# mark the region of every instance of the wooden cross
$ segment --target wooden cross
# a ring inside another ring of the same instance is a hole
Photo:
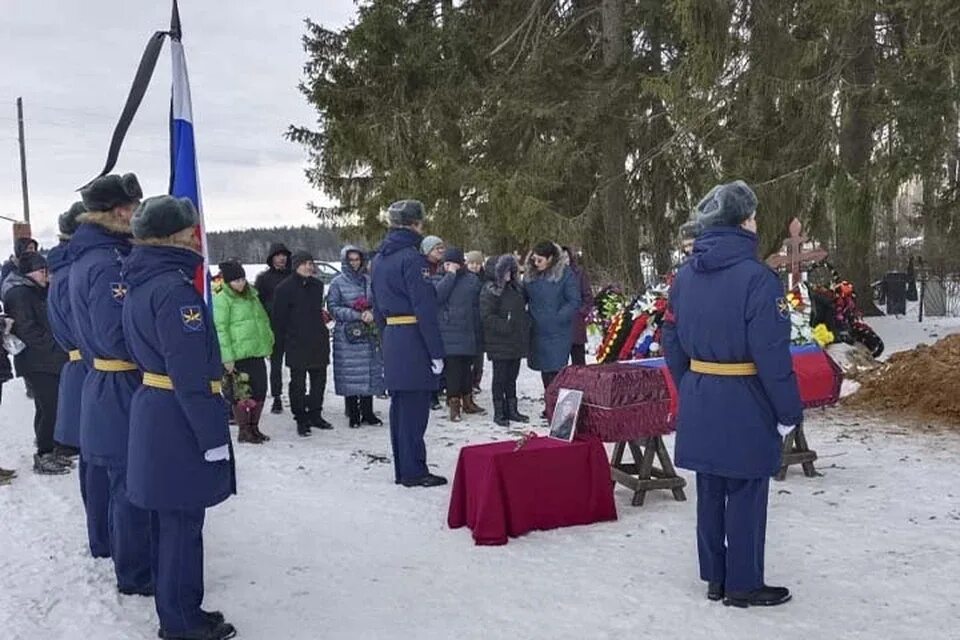
[[[789,237],[784,241],[783,245],[787,255],[775,254],[769,257],[766,261],[769,266],[775,269],[788,267],[790,276],[789,287],[791,288],[801,281],[801,275],[802,267],[828,258],[828,251],[818,248],[804,250],[803,246],[810,240],[802,234],[802,225],[798,218],[794,218],[789,225]]]

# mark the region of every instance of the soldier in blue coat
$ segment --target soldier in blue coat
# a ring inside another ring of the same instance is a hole
[[[420,252],[424,214],[423,205],[414,199],[393,203],[389,209],[390,229],[372,266],[372,285],[375,315],[382,332],[385,383],[391,397],[390,428],[395,470],[395,482],[408,487],[432,487],[446,484],[446,479],[430,473],[427,466],[424,435],[429,417],[432,393],[438,389],[438,376],[442,373],[444,353],[438,321],[438,306],[427,260]]]
[[[48,261],[51,276],[48,292],[48,319],[55,339],[61,348],[69,354],[69,361],[62,370],[59,389],[55,440],[62,445],[80,449],[80,425],[82,388],[89,369],[81,357],[73,329],[73,323],[69,297],[69,274],[70,268],[69,241],[79,225],[78,217],[87,211],[82,202],[77,202],[59,218],[60,243],[49,252]],[[81,455],[79,467],[79,477],[81,497],[85,507],[89,547],[93,557],[105,558],[110,556],[109,507],[109,479],[104,466],[89,466]],[[89,493],[95,496],[88,500]]]
[[[790,353],[790,310],[778,277],[757,258],[756,196],[746,184],[739,181],[715,187],[697,207],[704,230],[694,245],[693,254],[681,268],[672,287],[664,334],[665,357],[680,394],[676,443],[676,464],[697,472],[697,533],[701,578],[708,583],[708,598],[738,607],[779,605],[791,599],[788,589],[764,585],[764,551],[769,478],[777,472],[781,463],[781,436],[801,422],[803,409]]]
[[[140,375],[131,359],[123,336],[121,315],[127,287],[120,277],[121,260],[131,249],[130,220],[143,192],[134,174],[102,176],[80,191],[87,211],[78,218],[81,223],[70,243],[69,295],[73,332],[84,361],[90,369],[83,384],[80,421],[81,454],[92,474],[101,473],[105,469],[109,478],[110,554],[114,563],[119,592],[128,595],[153,596],[152,560],[149,513],[133,505],[128,498],[126,482],[127,454],[131,399],[140,382]],[[88,493],[88,502],[102,498]],[[103,506],[98,503],[91,506],[99,511]]]
[[[195,248],[194,229],[199,217],[190,200],[160,196],[145,200],[133,216],[132,227],[137,243],[124,265],[123,278],[129,288],[123,310],[123,329],[132,357],[142,372],[142,382],[132,400],[128,479],[130,501],[151,512],[157,543],[156,606],[160,622],[160,637],[170,640],[224,640],[237,634],[220,613],[201,610],[204,594],[202,532],[206,509],[219,504],[235,492],[235,476],[228,422],[228,406],[221,394],[220,379],[223,370],[216,330],[207,307],[193,284],[193,275],[204,260]]]

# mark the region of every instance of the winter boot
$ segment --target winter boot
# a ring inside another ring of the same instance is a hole
[[[723,601],[726,606],[732,606],[742,608],[746,608],[752,606],[775,606],[783,604],[789,601],[792,597],[789,590],[783,587],[771,587],[765,585],[759,589],[749,592],[727,592]]]
[[[274,397],[273,402],[271,409],[272,414],[278,415],[283,413],[283,406],[281,397],[277,396],[278,397]]]
[[[311,426],[308,420],[304,419],[297,419],[297,434],[302,437],[307,437],[311,435]]]
[[[185,632],[166,632],[161,628],[157,636],[163,640],[229,640],[236,637],[237,633],[235,628],[231,624],[224,622],[217,622],[209,619],[208,622],[202,626]]]
[[[493,420],[496,425],[502,427],[509,427],[510,422],[507,416],[507,408],[506,399],[502,398],[494,398],[493,402],[494,404],[494,416]]]
[[[262,442],[266,442],[270,440],[270,437],[260,431],[259,425],[264,407],[264,401],[257,401],[251,412],[251,428],[253,432]]]
[[[449,408],[449,418],[451,422],[461,422],[462,420],[461,412],[462,408],[461,402],[461,398],[454,396],[450,396],[447,401]]]
[[[530,417],[520,413],[518,409],[518,398],[506,398],[506,412],[507,418],[511,421],[526,424],[530,422]]]
[[[349,396],[347,399],[348,404],[347,408],[348,410],[349,428],[354,429],[361,427],[361,415],[360,402],[358,396]]]
[[[55,455],[52,453],[38,454],[34,455],[34,472],[41,475],[63,475],[69,473],[69,468],[59,463]]]
[[[361,396],[360,401],[361,423],[370,426],[382,426],[383,424],[382,420],[374,413],[373,406],[373,400],[372,396]]]
[[[333,425],[324,419],[320,411],[310,413],[309,422],[311,427],[323,430],[330,430],[335,429]]]
[[[252,412],[241,407],[239,403],[234,405],[233,410],[234,417],[238,426],[238,440],[240,443],[261,444],[262,442],[256,435],[252,429],[251,424]]]
[[[431,410],[436,411],[442,408],[441,404],[439,400],[439,393],[434,392],[432,396],[431,401]]]
[[[472,393],[463,397],[463,401],[462,404],[464,413],[475,415],[486,415],[486,410],[477,405],[474,400]]]

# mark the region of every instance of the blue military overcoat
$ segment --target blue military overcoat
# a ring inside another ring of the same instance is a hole
[[[136,246],[124,265],[124,280],[129,288],[123,311],[123,328],[133,359],[144,372],[169,376],[173,391],[144,385],[138,388],[132,403],[127,489],[131,502],[142,508],[152,510],[184,510],[210,507],[223,501],[235,491],[234,461],[205,461],[204,452],[231,444],[226,400],[211,389],[211,382],[221,380],[222,365],[216,331],[209,310],[193,285],[193,274],[203,259],[192,250],[162,246]]]
[[[372,267],[372,285],[375,315],[382,330],[382,342],[386,388],[391,391],[435,391],[439,385],[438,377],[431,372],[431,361],[445,357],[438,321],[437,299],[426,258],[418,251],[422,237],[411,229],[395,228],[390,230],[380,247]],[[387,325],[386,318],[401,317],[416,317],[416,324]]]
[[[93,359],[129,361],[130,357],[124,340],[121,319],[126,287],[120,276],[121,259],[129,253],[131,247],[128,235],[113,232],[93,223],[83,223],[70,240],[69,298],[74,334],[85,362],[91,369],[85,379],[82,395],[80,432],[83,457],[93,464],[101,466],[122,466],[126,464],[129,426],[130,399],[141,381],[137,371],[115,373],[93,370]]]
[[[696,242],[693,256],[680,268],[672,288],[663,336],[666,360],[679,391],[679,410],[676,440],[676,463],[681,467],[708,474],[741,479],[753,479],[774,476],[781,464],[781,440],[776,425],[797,425],[801,421],[803,409],[790,353],[790,309],[780,282],[775,273],[757,259],[757,236],[746,230],[722,227],[707,230]],[[721,376],[691,372],[690,359],[713,363],[755,363],[758,373],[751,376]]]
[[[47,302],[48,319],[54,338],[62,350],[69,352],[79,349],[74,335],[69,295],[69,275],[70,267],[69,244],[64,240],[50,251],[47,258],[50,277]],[[58,400],[55,440],[64,445],[80,448],[81,395],[84,381],[89,370],[83,360],[71,360],[64,367],[61,373]]]

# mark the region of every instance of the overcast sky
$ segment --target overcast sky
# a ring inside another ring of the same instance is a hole
[[[347,24],[355,14],[354,0],[179,0],[193,96],[193,108],[206,222],[210,229],[313,223],[317,220],[305,210],[305,202],[326,200],[307,185],[303,174],[306,158],[302,148],[281,138],[289,123],[315,124],[315,114],[297,89],[305,56],[300,40],[306,16],[332,28]],[[167,0],[0,0],[0,205],[0,215],[22,218],[15,99],[22,95],[25,104],[28,175],[33,233],[48,248],[55,242],[56,218],[79,196],[73,191],[97,174],[103,166],[112,131],[124,103],[144,46],[152,32],[168,28],[171,3]],[[115,171],[138,173],[146,196],[166,192],[169,169],[167,126],[170,92],[170,46],[165,46],[148,92],[127,137]],[[0,219],[0,258],[8,255],[12,243],[9,223]]]

